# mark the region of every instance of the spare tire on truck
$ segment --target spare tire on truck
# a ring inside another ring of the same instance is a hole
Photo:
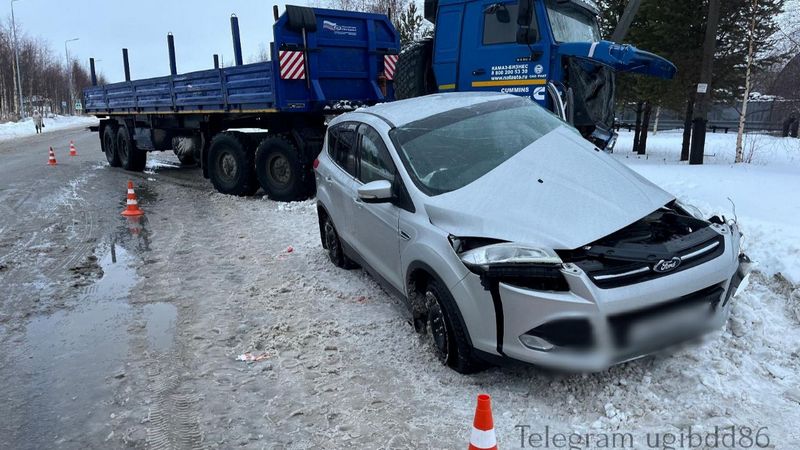
[[[417,97],[438,92],[432,66],[433,39],[424,39],[412,43],[399,55],[394,82],[395,96],[398,100]]]

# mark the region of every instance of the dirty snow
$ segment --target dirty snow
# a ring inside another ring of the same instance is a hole
[[[84,116],[66,116],[56,115],[51,117],[45,117],[43,133],[49,132],[82,126],[90,126],[98,124],[98,119],[94,117]],[[36,134],[34,125],[32,119],[30,117],[18,122],[8,122],[0,124],[0,140],[7,140]]]

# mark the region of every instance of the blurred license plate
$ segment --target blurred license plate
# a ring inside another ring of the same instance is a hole
[[[702,302],[679,308],[638,320],[630,327],[629,338],[631,343],[646,344],[652,341],[670,340],[681,337],[696,331],[707,324],[712,315],[711,303]]]

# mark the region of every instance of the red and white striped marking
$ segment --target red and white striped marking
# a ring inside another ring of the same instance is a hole
[[[304,53],[301,51],[279,51],[279,59],[280,75],[281,79],[296,80],[306,79]]]
[[[399,56],[397,55],[384,55],[384,69],[385,75],[387,80],[393,80],[395,74],[397,61]]]

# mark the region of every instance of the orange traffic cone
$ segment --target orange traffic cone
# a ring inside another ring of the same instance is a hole
[[[78,156],[77,153],[75,146],[73,141],[70,141],[70,143],[69,148],[70,148],[69,152],[69,156]]]
[[[54,151],[52,147],[50,147],[49,150],[49,158],[48,165],[55,166],[53,165],[57,165],[57,162],[55,156]]]
[[[490,395],[485,394],[480,394],[477,399],[477,403],[472,432],[471,433],[468,450],[498,450],[497,442],[493,424]]]
[[[140,216],[145,213],[138,207],[138,203],[136,195],[133,188],[133,183],[129,179],[128,183],[127,194],[127,206],[125,210],[121,213],[124,216]]]

